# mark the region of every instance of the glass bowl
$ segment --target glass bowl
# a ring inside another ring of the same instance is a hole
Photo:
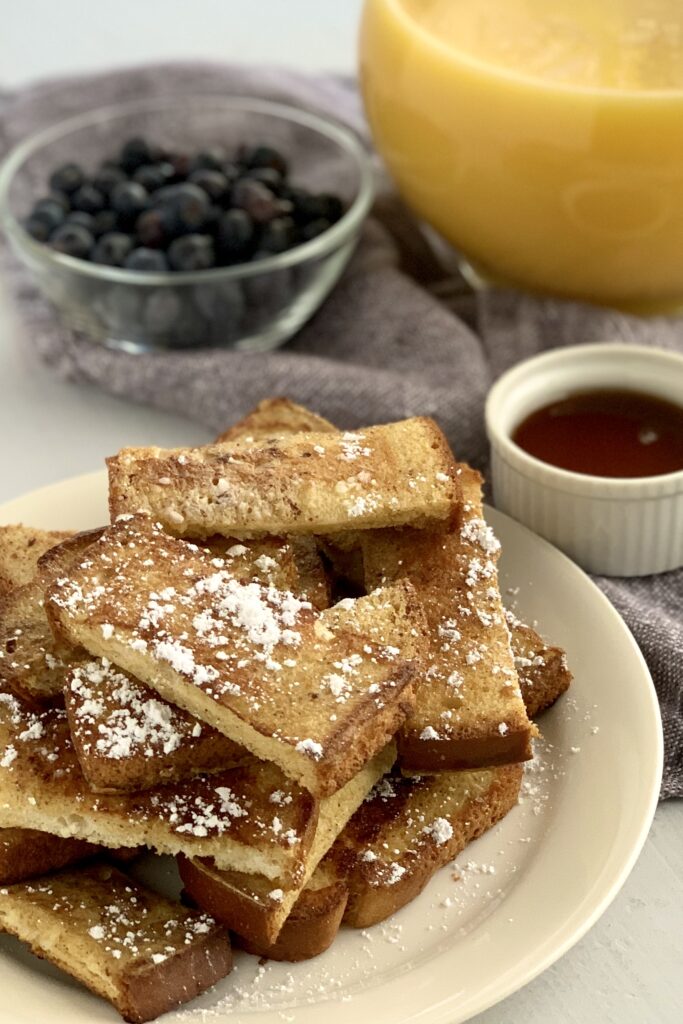
[[[129,351],[210,347],[223,347],[253,351],[274,349],[298,331],[332,289],[352,253],[373,196],[373,173],[363,145],[349,130],[320,117],[279,104],[252,98],[197,95],[133,102],[90,111],[29,137],[13,150],[0,169],[0,222],[20,260],[31,272],[42,293],[53,303],[63,324],[94,343]],[[283,253],[248,263],[192,272],[149,273],[104,266],[66,256],[33,239],[21,225],[36,200],[48,191],[47,178],[56,167],[75,158],[88,172],[113,155],[128,138],[143,135],[160,146],[186,151],[224,144],[229,152],[241,145],[267,144],[282,151],[289,161],[291,184],[316,192],[335,192],[346,205],[342,218],[322,234]]]

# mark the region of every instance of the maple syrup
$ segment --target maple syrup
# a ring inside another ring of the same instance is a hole
[[[512,435],[513,441],[529,454],[556,467],[592,476],[628,478],[656,476],[683,470],[683,406],[647,394],[634,391],[605,389],[580,392],[552,402],[529,415],[517,427]]]

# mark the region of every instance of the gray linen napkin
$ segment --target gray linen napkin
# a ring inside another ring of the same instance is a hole
[[[488,456],[481,410],[492,379],[518,360],[554,346],[599,340],[635,341],[683,351],[683,328],[678,321],[661,319],[640,320],[613,312],[503,291],[489,291],[472,298],[440,265],[380,172],[380,197],[357,252],[342,280],[324,306],[284,349],[267,355],[215,351],[135,356],[102,350],[64,332],[4,244],[0,249],[0,271],[10,280],[37,352],[63,376],[100,386],[116,394],[192,416],[217,432],[266,395],[283,394],[309,405],[346,428],[418,414],[431,414],[439,420],[459,456],[485,470]],[[40,84],[20,92],[0,94],[0,155],[30,132],[88,108],[142,96],[206,91],[267,96],[334,116],[365,136],[367,132],[355,84],[330,76],[310,77],[275,69],[174,64]],[[596,581],[624,616],[641,647],[655,679],[663,715],[666,750],[662,797],[683,796],[683,569],[660,576],[632,581],[600,578]]]

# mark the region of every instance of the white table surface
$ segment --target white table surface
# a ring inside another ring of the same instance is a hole
[[[79,0],[22,0],[21,4],[0,2],[3,24],[0,33],[0,87],[19,85],[47,75],[173,58],[201,58],[286,64],[302,69],[352,70],[355,58],[355,35],[361,0],[196,0],[191,4],[177,0],[119,0],[113,5],[87,4]],[[661,805],[642,855],[619,897],[586,937],[559,962],[519,993],[476,1018],[477,1024],[673,1024],[683,1019],[683,806],[679,801]],[[209,439],[206,430],[193,422],[109,397],[94,389],[63,383],[29,356],[25,334],[0,280],[0,503],[47,483],[100,467],[105,456],[128,444],[195,444]]]

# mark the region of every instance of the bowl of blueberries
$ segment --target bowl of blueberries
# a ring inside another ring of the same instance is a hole
[[[208,95],[133,102],[88,112],[32,136],[13,149],[0,170],[0,221],[16,252],[69,329],[95,343],[133,352],[218,347],[256,351],[276,348],[299,330],[333,288],[353,251],[373,197],[373,169],[364,146],[351,131],[321,117],[272,102],[251,98]]]

